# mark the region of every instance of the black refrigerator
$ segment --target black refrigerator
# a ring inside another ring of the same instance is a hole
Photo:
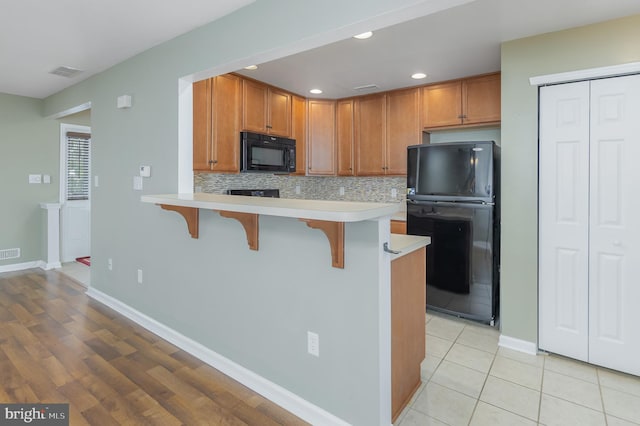
[[[416,145],[408,147],[407,190],[407,234],[431,236],[431,243],[427,248],[426,308],[493,325],[497,322],[499,309],[500,179],[500,147],[492,141],[472,142],[458,142]]]

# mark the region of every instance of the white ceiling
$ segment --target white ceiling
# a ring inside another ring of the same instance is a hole
[[[349,39],[261,65],[258,70],[243,74],[308,97],[315,97],[307,92],[311,87],[321,87],[325,93],[316,97],[338,98],[373,92],[355,92],[353,87],[376,83],[380,91],[500,70],[500,42],[640,13],[640,0],[475,0],[468,4],[376,31],[373,37],[364,41]],[[2,0],[0,19],[0,92],[38,98],[43,98],[81,81],[147,49],[214,20],[250,3],[255,0],[183,0],[177,2],[150,0]],[[85,70],[74,77],[68,78],[48,74],[61,65]],[[411,80],[408,75],[418,71],[428,73],[428,79],[420,81]]]
[[[43,98],[85,79],[145,50],[219,18],[255,0],[182,0],[178,1],[156,0],[2,0],[0,8],[0,92],[38,98]],[[72,78],[62,77],[48,73],[59,66],[67,66],[85,71]]]
[[[371,39],[363,40],[349,39],[263,64],[255,71],[240,70],[239,73],[310,98],[341,98],[479,74],[500,70],[500,44],[505,41],[589,24],[640,13],[640,0],[476,0],[466,4],[376,31]],[[375,84],[380,89],[354,92],[353,87]],[[409,77],[416,72],[428,73],[428,79],[416,81]],[[312,88],[322,88],[323,95],[313,95],[308,92]]]

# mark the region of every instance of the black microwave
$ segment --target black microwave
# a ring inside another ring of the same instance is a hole
[[[261,172],[284,173],[292,173],[296,171],[296,145],[295,140],[286,138],[249,132],[240,132],[241,153],[240,158],[240,168],[241,172]]]

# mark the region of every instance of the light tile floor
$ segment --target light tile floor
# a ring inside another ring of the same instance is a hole
[[[555,355],[530,355],[497,346],[500,331],[487,326],[435,313],[426,313],[426,358],[422,365],[423,384],[396,423],[400,426],[447,425],[451,426],[552,425],[566,426],[607,425],[611,426],[640,425],[640,377],[625,374]]]

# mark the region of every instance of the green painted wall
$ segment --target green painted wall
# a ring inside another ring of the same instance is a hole
[[[190,239],[181,216],[139,201],[142,194],[176,193],[178,186],[178,78],[212,68],[222,73],[236,69],[244,58],[273,59],[301,49],[302,43],[323,44],[361,32],[382,19],[396,21],[418,16],[431,6],[431,1],[389,0],[301,2],[294,0],[259,0],[244,9],[145,52],[45,100],[45,117],[91,101],[93,174],[99,176],[100,186],[92,188],[92,286],[246,367],[353,424],[388,424],[390,419],[380,419],[377,305],[378,223],[368,222],[347,225],[346,270],[329,268],[329,248],[325,236],[293,219],[260,218],[260,252],[249,252],[241,225],[210,212],[201,212],[200,240]],[[320,359],[306,355],[306,330],[318,331],[321,340]],[[132,180],[140,165],[152,165],[152,177],[144,180],[144,191],[132,191]],[[124,93],[133,96],[133,108],[117,110],[116,98]],[[141,285],[136,282],[136,269],[143,269],[145,282]],[[263,277],[277,274],[283,281],[263,281]],[[113,259],[113,271],[106,268],[108,258]]]
[[[59,124],[52,120],[43,120],[42,116],[43,100],[4,94],[0,94],[0,196],[2,200],[0,207],[0,249],[21,248],[21,258],[0,261],[0,266],[38,261],[45,257],[42,248],[45,230],[43,224],[44,211],[39,206],[39,202],[57,202],[59,190]],[[49,174],[52,178],[52,184],[28,184],[28,174]]]
[[[502,49],[502,220],[501,299],[502,331],[504,335],[532,342],[537,342],[537,253],[538,129],[538,89],[529,85],[529,78],[535,76],[640,61],[640,14],[599,24],[512,41],[503,44]]]

